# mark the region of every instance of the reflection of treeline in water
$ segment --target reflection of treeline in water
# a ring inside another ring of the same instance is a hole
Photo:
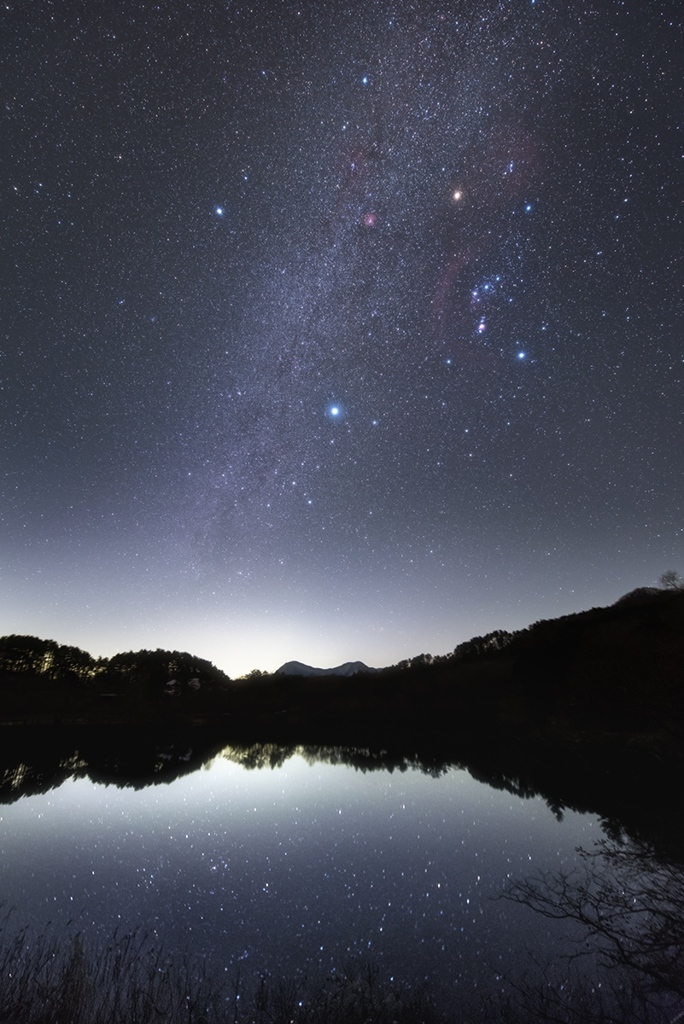
[[[517,1024],[546,1021],[562,1024],[671,1024],[682,1019],[684,1008],[684,875],[679,864],[664,863],[646,843],[604,840],[582,854],[581,866],[571,872],[561,870],[511,882],[502,896],[545,918],[570,920],[577,926],[576,941],[565,957],[547,963],[537,954],[512,977],[503,977],[492,968],[492,984],[487,994],[462,996],[459,1005],[436,1005],[428,987],[390,978],[369,962],[350,963],[324,977],[309,976],[304,965],[286,979],[268,977],[258,970],[249,971],[237,956],[228,966],[219,953],[216,958],[166,953],[158,939],[137,933],[113,935],[102,950],[91,949],[81,935],[56,936],[12,929],[9,915],[0,930],[0,1020],[20,1024],[126,1024],[153,1024],[162,1019],[168,1024],[351,1024],[450,1024],[454,1022]]]
[[[340,746],[249,740],[231,735],[225,727],[165,725],[157,726],[92,726],[88,727],[18,726],[4,729],[0,749],[0,803],[12,803],[21,797],[49,791],[69,778],[88,778],[95,782],[137,788],[168,783],[211,762],[218,756],[249,770],[272,770],[296,755],[309,762],[349,766],[360,772],[392,772],[419,771],[437,778],[451,769],[466,769],[476,780],[523,798],[541,796],[559,818],[567,809],[599,815],[607,833],[616,838],[625,835],[649,844],[665,858],[684,859],[684,803],[672,797],[684,789],[684,761],[614,746],[560,746],[548,743],[521,744],[515,740],[485,744],[480,737],[456,735],[447,743],[416,745],[403,740],[388,746]]]
[[[3,730],[0,799],[14,799],[19,793],[50,788],[70,773],[141,786],[168,780],[201,764],[228,744],[246,758],[281,758],[303,748],[368,769],[415,767],[437,773],[452,765],[466,766],[476,778],[523,795],[541,793],[559,814],[564,807],[595,812],[634,835],[657,836],[660,843],[673,843],[684,832],[681,809],[669,806],[668,794],[684,780],[684,593],[673,590],[637,592],[613,606],[540,623],[514,634],[494,633],[459,646],[449,657],[421,656],[404,665],[353,677],[252,676],[232,681],[207,661],[179,652],[141,651],[100,659],[50,641],[12,636],[0,640],[0,722],[12,726]]]

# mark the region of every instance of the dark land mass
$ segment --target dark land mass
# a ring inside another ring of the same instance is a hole
[[[683,592],[645,589],[628,595],[615,605],[536,624],[513,635],[499,631],[467,642],[445,657],[421,656],[384,670],[350,675],[252,675],[232,682],[210,663],[181,652],[143,651],[98,661],[81,651],[31,637],[0,639],[0,804],[49,790],[71,777],[136,788],[169,783],[220,755],[251,769],[275,768],[296,754],[310,761],[351,765],[361,772],[418,770],[437,776],[454,767],[467,769],[477,780],[524,797],[541,796],[559,817],[567,809],[599,814],[606,834],[573,874],[563,872],[514,881],[502,895],[548,918],[564,917],[583,926],[597,958],[602,987],[580,967],[562,968],[566,981],[558,987],[543,971],[508,980],[507,988],[479,1006],[438,1010],[427,990],[390,990],[378,984],[371,964],[364,975],[331,978],[309,992],[283,982],[249,991],[210,977],[192,963],[168,961],[162,949],[146,949],[144,937],[112,938],[105,955],[87,950],[78,934],[71,941],[6,933],[0,947],[5,976],[0,1017],[18,1024],[71,1020],[75,1024],[140,1019],[131,1007],[150,1006],[170,1022],[193,1019],[240,1024],[343,1024],[373,1020],[381,1024],[442,1024],[457,1020],[527,1024],[531,1021],[668,1024],[681,1018],[684,824],[684,598]]]
[[[362,673],[371,673],[375,671],[359,661],[346,663],[329,669],[318,668],[295,661],[290,661],[276,669],[275,675],[314,676],[350,676]]]
[[[524,796],[541,794],[558,815],[566,808],[597,813],[616,834],[622,829],[661,848],[664,855],[684,859],[684,808],[670,796],[684,784],[684,592],[643,588],[613,605],[538,623],[514,634],[498,631],[462,644],[448,656],[423,655],[388,669],[349,676],[292,676],[256,674],[234,682],[206,661],[178,652],[136,652],[98,661],[78,650],[27,636],[0,639],[1,801],[51,788],[70,775],[87,775],[97,781],[140,786],[168,781],[201,765],[224,749],[247,767],[278,764],[296,751],[312,759],[336,760],[364,770],[417,768],[437,775],[451,766],[466,767],[477,779]]]

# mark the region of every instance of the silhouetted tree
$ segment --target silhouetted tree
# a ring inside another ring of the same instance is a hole
[[[23,635],[11,635],[0,638],[0,666],[4,671],[17,673],[30,672],[39,674],[44,672],[52,665],[54,654],[58,645],[52,640],[42,640],[36,637]]]
[[[92,675],[97,664],[90,654],[77,647],[57,644],[54,640],[44,640],[33,636],[21,635],[11,635],[0,638],[0,669],[12,673],[33,673],[57,681],[77,678],[86,679]]]
[[[484,654],[489,652],[501,650],[513,640],[515,635],[503,630],[496,630],[483,636],[477,636],[457,646],[453,653],[453,657],[458,658],[479,657]]]
[[[584,959],[595,957],[598,975],[605,983],[604,999],[596,1002],[597,1014],[584,1015],[581,1020],[654,1021],[673,1019],[672,1009],[684,1012],[684,873],[681,865],[661,861],[647,844],[634,841],[602,839],[592,851],[580,850],[582,867],[569,872],[548,873],[514,883],[504,897],[529,907],[546,918],[573,921],[583,926],[583,932],[568,960],[576,965]],[[576,974],[574,985],[566,986],[565,995],[558,988],[552,996],[554,1013],[543,1019],[563,1020],[578,1019],[571,1014],[573,991],[586,994],[587,984]],[[526,998],[541,990],[535,983],[525,988]],[[552,998],[547,985],[545,999]]]
[[[668,569],[661,575],[660,580],[661,585],[664,589],[678,591],[684,591],[684,579],[675,569]]]
[[[192,680],[198,680],[203,693],[209,687],[220,686],[229,682],[229,677],[208,661],[184,652],[159,650],[145,650],[117,654],[110,659],[103,670],[103,685],[113,688],[139,698],[155,698],[161,696],[170,682],[175,682],[180,690],[185,691]]]

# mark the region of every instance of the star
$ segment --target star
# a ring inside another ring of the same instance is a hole
[[[484,601],[480,633],[501,625],[499,606],[511,597],[520,626],[555,599],[563,574],[583,583],[586,605],[606,591],[591,562],[583,530],[613,551],[615,596],[648,565],[656,576],[682,543],[655,489],[682,459],[658,410],[676,402],[681,351],[673,275],[677,257],[677,109],[670,99],[681,56],[664,4],[626,5],[639,10],[639,47],[621,4],[555,4],[552,20],[539,0],[524,0],[525,17],[490,16],[497,4],[399,4],[391,0],[324,5],[330,46],[316,46],[314,6],[275,4],[277,26],[248,13],[255,5],[223,3],[220,30],[177,0],[141,11],[117,39],[86,32],[63,64],[60,37],[45,36],[40,4],[12,4],[13,48],[27,59],[12,63],[13,169],[0,201],[13,270],[0,302],[5,321],[19,310],[23,327],[0,345],[6,389],[0,407],[5,490],[1,528],[11,539],[20,613],[4,629],[88,644],[85,627],[109,650],[167,643],[163,633],[178,615],[180,645],[202,656],[201,617],[249,614],[237,593],[210,602],[214,581],[255,575],[253,631],[269,643],[225,639],[222,667],[233,675],[275,657],[282,623],[263,621],[256,610],[281,590],[270,556],[277,548],[300,560],[298,584],[314,597],[329,571],[343,573],[345,627],[371,646],[377,640],[361,609],[387,626],[387,644],[367,653],[380,666],[418,649],[453,650],[468,601],[468,573],[484,574],[485,563],[460,561],[467,547],[487,553],[496,537],[512,592]],[[605,479],[588,495],[573,488],[577,473],[593,473],[590,446],[575,445],[576,464],[546,475],[538,469],[572,444],[575,418],[585,407],[587,381],[611,414],[595,425],[607,467],[623,466],[609,508]],[[408,581],[398,566],[427,537],[456,564],[444,587],[422,563]],[[545,536],[563,538],[561,572],[514,552],[534,553],[542,521]],[[335,645],[340,635],[325,594],[305,623],[316,643],[331,623]],[[651,538],[618,557],[618,531],[647,516]],[[369,494],[379,495],[373,551],[355,530]],[[102,609],[115,602],[122,615],[97,614],[68,574],[95,581]],[[178,577],[193,567],[195,615],[167,581]],[[110,135],[107,161],[93,141],[93,95]],[[510,463],[520,482],[514,523],[501,469]],[[23,563],[53,586],[43,603],[25,583]],[[130,586],[159,613],[138,622],[125,590]],[[312,545],[312,499],[317,523],[336,517],[322,547]],[[139,69],[113,88],[110,58]],[[403,630],[407,592],[415,594],[414,634]],[[122,573],[115,550],[146,544]],[[530,414],[512,418],[505,445],[498,444],[500,424],[525,404]],[[648,447],[632,425],[646,415],[654,439]],[[546,425],[524,461],[530,422]],[[41,94],[57,97],[46,132]],[[442,473],[462,473],[459,454],[474,468],[446,486]],[[88,536],[79,552],[58,547],[74,535]],[[63,626],[46,610],[62,592]],[[183,43],[172,60],[166,51],[169,31]],[[458,443],[478,436],[472,460]],[[47,517],[54,560],[44,547]],[[586,67],[601,68],[588,89]]]
[[[325,415],[329,422],[340,424],[346,421],[348,414],[347,408],[341,402],[332,402],[325,408]]]

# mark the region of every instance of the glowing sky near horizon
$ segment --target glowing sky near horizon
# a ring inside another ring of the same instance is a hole
[[[357,659],[379,666],[425,651],[444,653],[469,636],[605,603],[684,564],[684,490],[681,224],[684,41],[679,3],[516,1],[242,3],[37,1],[0,11],[5,93],[0,201],[3,224],[0,305],[0,633],[31,633],[105,654],[145,647],[190,650],[235,675],[294,659],[324,666]]]

